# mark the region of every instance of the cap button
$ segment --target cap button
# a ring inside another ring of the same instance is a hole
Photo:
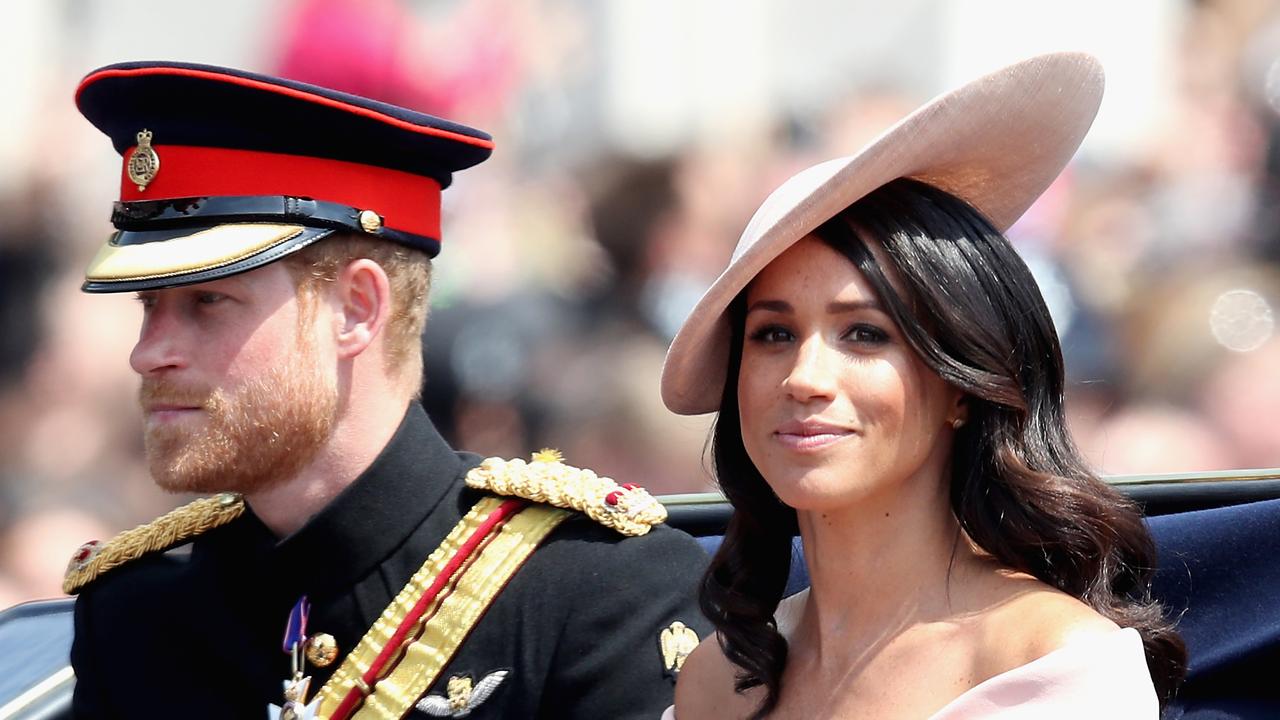
[[[366,209],[361,211],[358,216],[361,227],[365,232],[373,233],[378,231],[383,226],[383,218],[374,211]]]

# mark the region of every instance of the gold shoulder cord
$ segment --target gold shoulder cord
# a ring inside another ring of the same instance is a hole
[[[588,469],[579,468],[563,463],[559,451],[547,449],[533,454],[531,462],[517,459],[488,458],[466,475],[467,486],[501,495],[517,497],[581,512],[596,522],[627,536],[640,536],[667,519],[666,508],[643,488],[630,484],[621,485]]]
[[[96,578],[120,566],[149,554],[164,551],[214,528],[231,522],[245,512],[243,499],[239,494],[225,493],[217,496],[199,499],[176,509],[151,522],[121,533],[103,545],[95,541],[81,546],[72,557],[64,577],[63,592],[73,595]]]
[[[550,532],[571,514],[567,511],[547,506],[529,506],[513,516],[483,545],[423,616],[428,618],[420,631],[409,634],[417,639],[405,644],[402,659],[370,688],[365,687],[362,678],[414,605],[485,518],[505,501],[491,496],[478,502],[428,558],[320,691],[319,717],[328,718],[351,688],[359,688],[367,696],[352,717],[362,720],[399,720],[433,684],[469,633],[512,576]]]

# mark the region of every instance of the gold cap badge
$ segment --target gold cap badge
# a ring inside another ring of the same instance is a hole
[[[130,156],[127,163],[127,173],[131,181],[137,185],[138,191],[143,191],[149,183],[153,181],[158,174],[160,167],[160,158],[151,145],[153,134],[150,130],[144,129],[136,134],[137,145]]]

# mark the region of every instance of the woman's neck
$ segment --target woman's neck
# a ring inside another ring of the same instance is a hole
[[[911,481],[866,498],[838,511],[802,511],[797,514],[812,586],[799,629],[803,641],[821,662],[840,663],[917,622],[944,617],[950,605],[949,590],[952,573],[965,567],[974,556],[951,511],[943,481]]]

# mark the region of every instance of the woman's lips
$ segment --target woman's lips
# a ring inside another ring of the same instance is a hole
[[[774,437],[786,448],[798,451],[814,451],[823,449],[854,435],[855,431],[848,427],[820,420],[806,420],[804,421],[790,421],[780,426],[774,433]]]

